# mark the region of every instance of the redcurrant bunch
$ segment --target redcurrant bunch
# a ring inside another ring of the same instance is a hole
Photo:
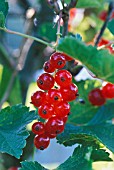
[[[94,89],[91,91],[90,92],[88,95],[88,98],[91,104],[96,106],[100,106],[104,104],[105,104],[107,98],[108,99],[113,99],[114,97],[114,84],[108,83],[107,83],[100,89],[98,88]]]
[[[76,85],[72,83],[72,76],[70,72],[62,68],[65,66],[66,62],[72,60],[72,58],[64,53],[56,52],[51,55],[49,60],[45,62],[43,67],[45,72],[41,75],[39,76],[37,80],[37,84],[38,86],[41,90],[35,92],[31,97],[31,102],[34,106],[38,108],[38,113],[41,118],[45,119],[44,123],[38,121],[32,125],[32,132],[36,135],[34,139],[34,144],[38,149],[43,150],[48,147],[49,143],[50,143],[50,139],[55,138],[56,136],[64,131],[65,124],[68,118],[68,116],[70,112],[70,105],[68,102],[76,99],[78,91],[78,89]]]

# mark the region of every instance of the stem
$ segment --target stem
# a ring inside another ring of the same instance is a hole
[[[71,0],[70,4],[69,2],[69,8],[68,6],[69,9],[72,8],[76,7],[76,5],[78,1],[79,0]]]
[[[13,31],[5,28],[0,27],[0,30],[2,30],[8,33],[17,35],[21,36],[25,38],[29,38],[30,39],[41,43],[47,46],[51,46],[49,47],[53,48],[55,47],[51,44],[45,41],[35,37],[28,35],[18,32]]]
[[[63,34],[62,32],[63,37],[67,35],[68,33],[68,19],[64,18],[66,19],[63,19],[64,24],[63,27]]]
[[[60,23],[62,16],[62,10],[59,15],[58,23],[57,30],[57,34],[56,32],[57,38],[55,45],[56,46],[57,46],[61,35],[60,30]]]
[[[106,20],[103,25],[95,41],[95,46],[97,46],[104,32],[111,17],[112,12],[114,8],[114,2],[110,2],[109,6],[108,13]]]

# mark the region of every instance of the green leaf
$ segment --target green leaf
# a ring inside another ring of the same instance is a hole
[[[81,0],[78,0],[78,2],[76,6],[78,8],[96,8],[100,7],[100,2],[97,0],[93,1],[89,0],[83,0],[85,1]]]
[[[112,19],[112,20],[108,22],[108,26],[107,26],[110,32],[114,35],[114,19]]]
[[[17,105],[10,107],[6,107],[6,108],[1,110],[0,115],[0,152],[5,153],[7,153],[19,159],[22,154],[22,150],[25,146],[26,144],[26,140],[25,140],[29,135],[29,134],[26,129],[26,125],[32,121],[33,120],[37,118],[37,115],[32,111],[29,112],[29,108],[20,104],[21,105]]]
[[[2,11],[1,13],[0,11],[0,27],[5,27],[5,18]]]
[[[56,35],[57,29],[55,26],[54,29],[52,23],[45,23],[41,25],[38,30],[38,36],[39,34],[42,38],[46,39],[46,40],[51,42],[56,40]]]
[[[81,0],[78,0],[76,7],[77,8],[96,8],[100,7],[101,4],[100,3],[98,0],[93,1],[89,0],[83,0],[85,1]],[[69,4],[71,1],[72,0],[65,0],[65,2]]]
[[[29,161],[31,162],[25,161],[21,163],[22,166],[23,167],[18,170],[45,170],[45,168],[39,164],[39,163],[35,161],[36,162]]]
[[[2,11],[5,17],[7,16],[8,12],[8,8],[9,8],[7,0],[0,0],[0,13]]]
[[[87,147],[79,146],[76,148],[75,149],[72,156],[67,159],[64,163],[59,166],[56,170],[74,170],[72,169],[76,170],[80,170],[81,167],[81,170],[92,170],[92,162],[89,158],[89,161],[87,155],[91,155],[91,149]]]
[[[114,103],[111,103],[107,105],[101,107],[93,118],[88,124],[89,125],[95,125],[104,123],[108,122],[112,122],[112,118],[114,118]]]
[[[99,161],[111,161],[113,160],[109,157],[109,153],[107,152],[103,149],[93,149],[91,155],[90,159],[94,161],[94,162]]]
[[[8,11],[9,6],[8,8],[8,2],[5,1],[7,0],[0,0],[0,27],[5,27],[5,19],[7,15]]]
[[[58,50],[66,53],[74,58],[79,60],[98,77],[106,81],[108,81],[114,83],[114,59],[113,55],[109,54],[110,53],[106,50],[98,50],[94,47],[92,46],[88,46],[83,43],[83,42],[78,40],[73,37],[65,37],[58,46]]]
[[[113,152],[114,152],[114,125],[107,123],[102,123],[102,124],[90,126],[76,126],[69,124],[66,125],[64,133],[63,133],[57,137],[59,143],[64,144],[66,146],[72,146],[73,144],[82,142],[82,139],[84,143],[88,143],[92,142],[93,143],[100,142],[104,145],[110,150]]]
[[[70,103],[71,109],[71,114],[69,115],[68,122],[72,123],[81,124],[87,123],[87,122],[91,120],[96,113],[98,111],[99,107],[96,107],[92,105],[91,104],[88,100],[88,96],[89,92],[93,89],[101,86],[101,82],[97,80],[87,80],[85,81],[81,81],[76,83],[77,87],[78,85],[79,98],[83,99],[85,102],[85,104],[82,104],[79,102],[77,100]]]

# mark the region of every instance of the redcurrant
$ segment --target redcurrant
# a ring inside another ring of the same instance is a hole
[[[60,70],[56,73],[55,78],[55,82],[56,80],[57,84],[64,87],[69,85],[70,83],[71,85],[72,77],[72,76],[70,72],[66,70]]]
[[[70,106],[69,103],[68,103],[64,101],[62,102],[61,102],[56,105],[55,104],[55,108],[54,106],[56,116],[61,117],[63,117],[69,114],[70,110]]]
[[[43,150],[47,148],[50,142],[50,138],[45,134],[40,134],[42,135],[36,135],[34,139],[34,144],[37,149]]]
[[[56,137],[58,135],[56,134],[48,134],[49,138],[52,139]]]
[[[104,86],[103,85],[102,92],[103,96],[108,99],[110,99],[114,98],[114,84],[108,83]]]
[[[46,103],[42,105],[41,105],[38,110],[38,112],[40,116],[41,117],[45,119],[48,119],[53,116],[51,115],[54,115],[54,109],[53,105],[50,104],[50,103]]]
[[[43,66],[45,72],[51,73],[55,71],[55,67],[53,67],[53,65],[49,62],[51,61],[46,61]]]
[[[76,99],[78,92],[78,87],[74,84],[73,83],[68,86],[63,88],[61,85],[60,91],[62,95],[64,101],[71,101]]]
[[[32,126],[32,132],[35,134],[40,135],[44,133],[45,131],[44,124],[41,122],[35,122]]]
[[[70,56],[64,53],[61,54],[65,57],[66,62],[67,61],[70,61],[74,59]]]
[[[50,62],[53,66],[54,67],[57,69],[63,68],[65,66],[66,62],[64,55],[61,54],[63,53],[57,52],[56,52],[52,54],[50,58]]]
[[[47,134],[56,135],[60,133],[64,130],[64,121],[62,119],[55,116],[56,117],[52,117],[49,119],[48,120],[45,125],[46,131]]]
[[[46,93],[42,91],[37,91],[34,93],[33,94],[31,97],[31,102],[34,106],[38,107],[45,101]]]
[[[91,91],[90,92],[88,95],[88,98],[91,104],[96,106],[100,106],[104,104],[105,104],[106,101],[103,95],[101,90],[99,88],[95,88],[97,89],[94,89]]]
[[[65,123],[66,123],[68,119],[68,115],[66,115],[63,117],[62,118],[64,122]]]
[[[37,84],[39,88],[43,90],[47,90],[51,89],[54,85],[54,80],[53,76],[47,73],[44,73],[40,76],[39,77],[37,80]]]
[[[7,170],[18,170],[18,167],[11,167]]]
[[[46,97],[46,99],[49,103],[53,104],[57,104],[59,102],[63,100],[62,96],[59,90],[57,89],[51,89],[47,92]]]

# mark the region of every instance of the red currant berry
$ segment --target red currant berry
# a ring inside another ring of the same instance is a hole
[[[50,138],[45,134],[40,134],[42,135],[36,135],[34,139],[34,144],[37,149],[43,150],[47,148],[50,142]]]
[[[72,76],[70,72],[66,70],[60,70],[56,73],[55,78],[55,82],[56,80],[57,84],[64,87],[69,85],[70,83],[71,85],[72,80]]]
[[[40,135],[44,133],[45,131],[44,124],[41,122],[35,122],[32,126],[32,132],[35,134]]]
[[[62,118],[64,122],[65,123],[66,123],[68,119],[68,115],[66,115],[63,117]]]
[[[114,98],[114,84],[108,83],[104,86],[103,85],[102,92],[103,96],[108,99],[110,99]]]
[[[37,84],[39,88],[43,90],[47,90],[51,89],[54,85],[54,80],[53,76],[47,73],[44,73],[40,76],[39,77],[37,80]]]
[[[108,15],[108,12],[104,10],[105,11],[103,11],[99,14],[99,18],[103,21],[105,21]],[[113,19],[114,17],[114,11],[113,11],[110,17],[110,19]]]
[[[70,107],[69,103],[68,103],[64,101],[62,102],[58,103],[60,104],[55,105],[54,110],[55,108],[55,113],[57,117],[63,117],[69,114],[70,110]]]
[[[46,103],[42,105],[41,105],[38,110],[38,112],[40,116],[41,117],[45,119],[48,119],[53,116],[51,115],[54,115],[54,109],[53,105],[49,104],[50,103]]]
[[[42,91],[37,91],[34,93],[33,94],[31,97],[31,103],[36,107],[38,107],[45,101],[46,93]]]
[[[73,83],[68,86],[63,88],[61,85],[60,91],[62,95],[64,101],[71,101],[76,99],[78,92],[78,87],[74,84]]]
[[[49,138],[52,139],[56,137],[58,135],[56,134],[48,134]]]
[[[51,73],[55,71],[55,67],[53,67],[53,65],[49,62],[51,61],[46,61],[43,66],[45,72]]]
[[[52,135],[56,135],[62,133],[62,132],[64,129],[64,121],[62,119],[55,116],[56,117],[52,117],[49,119],[48,120],[45,125],[46,133]]]
[[[11,167],[7,170],[18,170],[18,167]]]
[[[63,53],[62,54],[65,58],[66,61],[72,61],[74,59],[72,57],[67,55],[68,54]]]
[[[102,11],[99,15],[99,19],[102,19],[100,20],[105,21],[107,16],[107,11],[103,10],[105,11]]]
[[[46,97],[46,99],[49,103],[53,104],[57,104],[59,102],[63,100],[62,96],[59,90],[57,89],[51,89],[47,92]]]
[[[100,106],[104,104],[105,104],[106,101],[103,95],[101,90],[99,88],[95,88],[97,89],[93,89],[92,92],[91,90],[88,96],[88,98],[91,104],[96,106]]]
[[[56,52],[52,54],[50,58],[50,62],[53,66],[54,67],[57,69],[63,68],[65,66],[66,62],[64,55],[61,54],[63,53],[57,52]]]

